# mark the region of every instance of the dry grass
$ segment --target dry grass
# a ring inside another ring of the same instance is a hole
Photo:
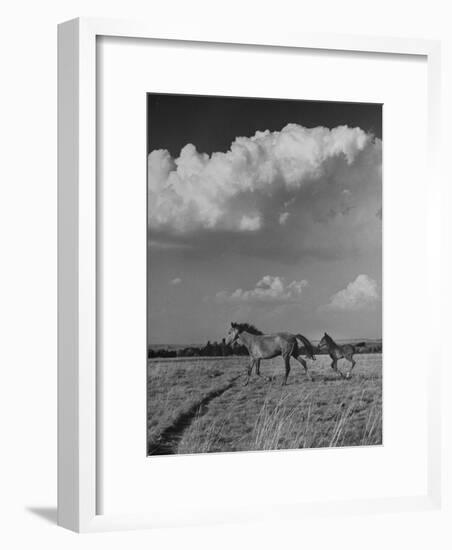
[[[148,437],[151,442],[167,438],[164,453],[194,453],[365,445],[376,445],[382,443],[382,400],[381,355],[357,355],[358,362],[352,380],[342,380],[330,369],[327,356],[319,357],[311,370],[315,378],[311,383],[300,368],[294,364],[286,387],[280,387],[283,368],[280,359],[264,362],[261,370],[273,379],[270,383],[255,376],[247,387],[243,386],[244,378],[233,379],[245,370],[247,358],[220,358],[200,361],[196,359],[156,361],[149,364],[148,389]]]

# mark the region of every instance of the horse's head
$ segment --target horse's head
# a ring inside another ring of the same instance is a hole
[[[230,345],[237,341],[238,338],[240,334],[240,328],[237,324],[232,322],[229,330],[227,334],[226,340],[225,340],[227,345]]]

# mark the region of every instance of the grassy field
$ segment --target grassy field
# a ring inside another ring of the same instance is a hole
[[[382,354],[364,354],[355,356],[357,363],[350,380],[341,379],[330,367],[331,358],[319,355],[316,362],[309,362],[313,381],[307,378],[301,366],[293,360],[287,386],[281,386],[284,369],[281,357],[261,363],[261,377],[253,376],[249,385],[244,386],[248,357],[157,359],[148,362],[148,454],[185,454],[196,453],[369,445],[382,444]],[[339,368],[345,369],[344,361],[340,361]]]

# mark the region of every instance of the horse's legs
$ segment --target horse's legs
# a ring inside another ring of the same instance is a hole
[[[300,356],[293,357],[302,365],[304,369],[306,374],[311,381],[312,379],[312,377],[308,370],[307,364],[305,360]]]
[[[350,378],[354,367],[355,367],[356,363],[356,362],[353,358],[353,356],[348,356],[347,359],[351,364],[351,366],[346,376],[347,380],[348,379]]]
[[[285,366],[285,375],[282,386],[283,385],[286,385],[287,381],[290,371],[290,355],[286,355],[284,356]]]
[[[256,361],[254,358],[250,358],[250,363],[247,370],[247,379],[244,385],[245,386],[247,386],[250,380],[252,372],[253,367]]]
[[[260,376],[260,367],[261,359],[257,359],[256,362],[256,367],[255,371],[258,376]]]
[[[257,359],[256,362],[256,370],[255,368],[256,374],[257,376],[261,377],[260,368],[261,363],[261,359]],[[264,379],[268,381],[271,381],[272,378],[270,376],[266,377],[264,375]]]

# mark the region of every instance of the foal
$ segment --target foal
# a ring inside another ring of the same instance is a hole
[[[356,362],[353,358],[353,356],[356,352],[356,348],[350,344],[339,345],[325,332],[317,347],[320,352],[325,346],[332,360],[331,366],[335,372],[339,373],[341,377],[349,379]],[[347,359],[352,365],[345,376],[337,367],[337,362],[342,358]]]

